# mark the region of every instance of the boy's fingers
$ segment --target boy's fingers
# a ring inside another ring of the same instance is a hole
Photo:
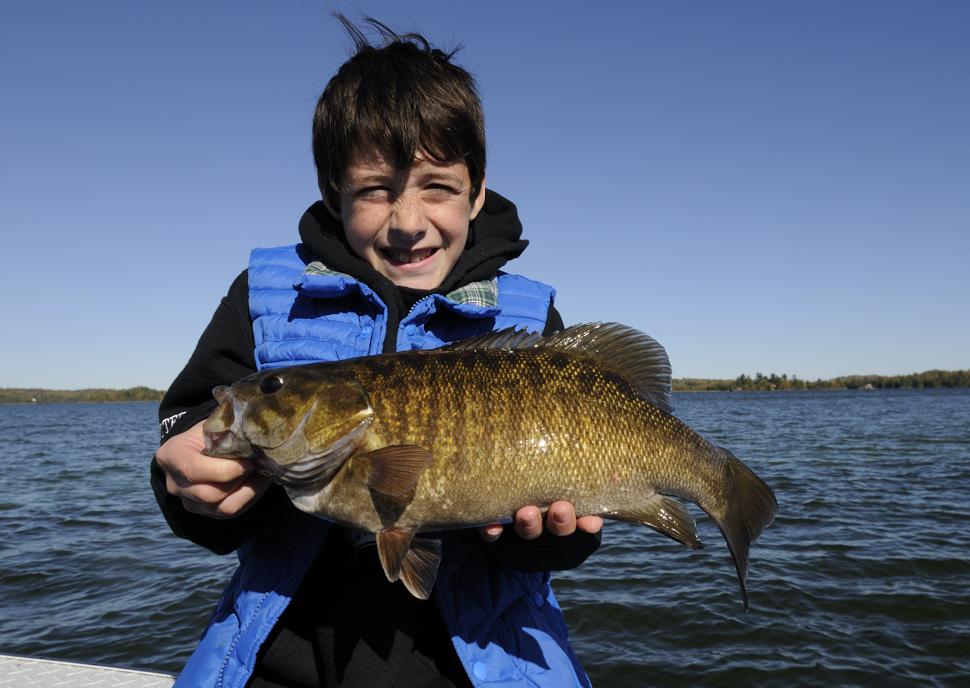
[[[574,507],[570,502],[564,501],[558,501],[549,506],[547,517],[547,527],[549,531],[558,536],[564,536],[572,534],[576,530],[577,522]]]
[[[211,457],[200,454],[195,454],[180,461],[167,465],[160,464],[167,475],[172,477],[179,487],[185,488],[195,484],[214,483],[231,483],[240,479],[251,473],[255,469],[252,461],[248,459],[243,459]]]
[[[186,510],[193,513],[220,519],[229,518],[239,515],[248,509],[268,488],[272,482],[268,476],[254,475],[231,486],[217,485],[196,485],[181,491],[181,501]]]
[[[528,506],[519,509],[516,513],[514,519],[514,528],[517,534],[524,539],[529,540],[535,539],[541,535],[543,527],[542,519],[542,515],[539,509],[534,506]]]
[[[219,504],[214,515],[217,518],[228,518],[240,515],[250,508],[265,492],[272,483],[271,477],[260,475],[253,475],[245,480]]]
[[[602,517],[597,516],[585,516],[577,518],[576,525],[577,529],[589,533],[594,534],[599,532],[602,530],[604,522]]]
[[[214,505],[193,500],[187,497],[183,497],[181,500],[182,504],[186,511],[197,515],[201,515],[209,517],[215,517],[216,508]]]
[[[155,454],[157,462],[167,476],[172,478],[178,486],[183,488],[202,483],[230,483],[238,480],[251,472],[255,466],[251,460],[245,459],[207,456],[201,453],[204,447],[203,421],[184,432],[164,442]]]
[[[197,484],[186,487],[177,487],[175,492],[169,490],[171,494],[179,497],[189,510],[193,510],[188,503],[193,503],[198,508],[208,511],[214,510],[216,506],[230,495],[233,490],[237,488],[238,483],[228,484]]]
[[[481,535],[487,542],[494,542],[500,537],[504,530],[504,526],[498,522],[481,527],[480,530]]]

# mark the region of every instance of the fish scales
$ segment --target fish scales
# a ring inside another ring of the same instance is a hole
[[[638,499],[648,487],[640,458],[649,452],[646,428],[665,415],[633,395],[625,381],[605,374],[583,358],[540,351],[510,352],[500,350],[483,352],[457,352],[428,356],[422,352],[400,357],[400,365],[390,370],[371,366],[363,358],[354,369],[355,378],[376,390],[368,395],[376,418],[369,431],[378,445],[410,444],[431,447],[432,461],[418,481],[415,497],[398,524],[433,529],[485,523],[509,516],[518,505],[529,504],[547,505],[556,499],[568,499],[590,513],[602,512],[604,498],[597,494],[603,485],[623,487]],[[447,492],[456,503],[456,511],[450,514],[428,497]],[[626,506],[616,500],[617,490],[612,488],[612,508]],[[493,490],[480,489],[486,479]]]
[[[516,509],[529,503],[544,507],[557,500],[570,500],[578,512],[643,523],[693,548],[701,547],[691,516],[673,496],[692,501],[709,514],[727,539],[746,604],[745,581],[749,545],[771,521],[778,505],[770,489],[731,453],[708,442],[669,412],[670,369],[665,352],[652,338],[619,324],[592,324],[573,327],[548,339],[525,333],[499,332],[438,350],[407,352],[263,372],[214,392],[221,405],[206,424],[206,452],[216,455],[252,456],[284,485],[294,505],[305,511],[377,534],[381,561],[389,580],[401,579],[419,598],[429,595],[440,553],[417,533],[473,526],[510,518]]]

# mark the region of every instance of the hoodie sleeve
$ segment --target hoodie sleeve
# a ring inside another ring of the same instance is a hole
[[[212,388],[221,384],[229,384],[255,371],[254,340],[248,312],[248,274],[244,271],[233,282],[202,335],[188,362],[172,384],[160,404],[159,411],[161,442],[190,428],[208,416],[216,405],[211,393]],[[219,554],[229,553],[246,541],[256,529],[280,517],[289,504],[281,488],[274,484],[255,505],[238,517],[221,520],[191,513],[184,508],[180,499],[167,493],[164,474],[153,456],[150,472],[152,488],[165,519],[174,533]]]
[[[211,391],[217,385],[228,384],[255,372],[254,339],[248,313],[248,273],[244,271],[235,279],[200,338],[188,362],[170,386],[160,405],[159,416],[162,443],[172,435],[180,433],[206,417],[216,406]]]

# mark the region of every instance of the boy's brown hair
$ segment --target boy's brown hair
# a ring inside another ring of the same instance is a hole
[[[432,47],[424,37],[415,33],[399,35],[374,18],[364,20],[383,37],[384,47],[374,48],[361,31],[342,15],[336,14],[356,44],[356,53],[340,67],[319,98],[313,120],[313,151],[321,191],[332,208],[339,210],[339,196],[345,172],[355,151],[376,151],[388,157],[394,166],[404,169],[410,166],[417,151],[422,150],[435,160],[444,162],[462,160],[467,164],[471,180],[471,199],[476,197],[484,180],[486,156],[483,111],[473,77],[465,70],[450,61],[455,52],[447,53]]]

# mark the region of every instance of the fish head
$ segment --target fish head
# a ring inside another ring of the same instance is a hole
[[[331,476],[359,445],[373,414],[366,392],[356,380],[313,366],[296,366],[260,372],[242,379],[229,386],[217,386],[212,392],[219,405],[204,423],[205,455],[255,459],[261,471],[280,478],[282,482],[304,483]]]

